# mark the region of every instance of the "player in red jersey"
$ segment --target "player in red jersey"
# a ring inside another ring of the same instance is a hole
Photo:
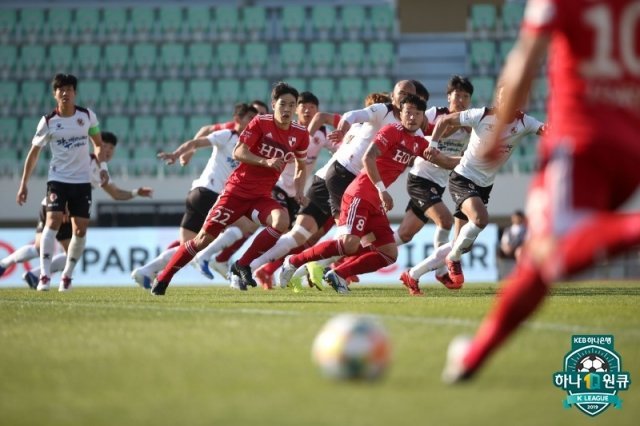
[[[296,161],[296,198],[300,203],[303,198],[306,152],[309,142],[309,135],[306,128],[292,121],[298,96],[298,91],[285,83],[281,82],[274,86],[271,96],[274,115],[266,114],[255,117],[242,133],[233,154],[235,160],[241,163],[231,174],[222,193],[210,211],[203,227],[195,238],[182,244],[162,272],[158,275],[151,292],[155,295],[163,295],[175,273],[193,259],[197,252],[209,245],[221,231],[243,216],[259,221],[266,227],[258,235],[242,257],[232,265],[230,271],[232,279],[237,278],[240,290],[247,290],[247,285],[258,286],[253,279],[249,264],[253,259],[273,245],[284,231],[288,229],[290,219],[286,210],[271,197],[271,191],[279,176],[287,163]]]
[[[296,255],[286,257],[283,269],[295,269],[311,261],[336,257],[350,256],[347,260],[325,271],[323,279],[340,294],[348,292],[346,277],[374,271],[394,263],[397,257],[397,248],[386,212],[393,208],[393,200],[386,188],[394,182],[416,156],[423,156],[428,144],[420,129],[423,123],[426,102],[416,95],[407,95],[400,102],[400,115],[401,123],[390,124],[382,127],[368,147],[363,158],[364,169],[347,188],[342,199],[338,230],[336,239],[320,243]],[[375,242],[365,248],[360,246],[361,238],[372,232],[375,237]]]
[[[593,264],[596,259],[622,252],[640,243],[640,212],[621,213],[616,210],[640,187],[640,145],[637,138],[640,133],[640,45],[640,2],[630,0],[595,1],[591,0],[537,0],[529,2],[518,41],[508,60],[501,77],[505,107],[502,112],[512,111],[524,104],[532,81],[547,49],[550,55],[548,72],[551,87],[548,107],[549,129],[543,138],[540,153],[543,168],[535,175],[528,197],[527,211],[530,221],[530,234],[515,270],[507,279],[493,309],[482,324],[473,339],[457,338],[450,343],[443,379],[448,382],[456,382],[471,378],[490,356],[542,302],[552,283],[576,273]],[[500,112],[491,147],[496,147],[497,138],[510,118]],[[496,158],[496,150],[490,148],[485,156],[490,159]]]

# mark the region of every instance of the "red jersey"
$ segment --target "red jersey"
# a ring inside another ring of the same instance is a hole
[[[249,148],[250,152],[263,158],[284,158],[286,162],[291,162],[295,159],[305,159],[307,148],[309,144],[309,135],[305,127],[293,121],[288,130],[279,129],[276,125],[272,114],[263,114],[255,117],[240,135],[238,143],[245,143]],[[281,173],[273,168],[251,165],[241,162],[239,166],[231,173],[224,190],[242,198],[251,198],[259,196],[270,196],[272,189]]]
[[[376,165],[385,186],[390,186],[400,176],[407,166],[411,165],[416,156],[422,156],[429,144],[420,131],[416,134],[408,131],[399,123],[385,125],[379,130],[372,143],[376,144],[382,153],[376,160]],[[375,206],[381,204],[377,189],[364,169],[354,180],[347,188],[345,193],[362,198]]]
[[[600,147],[609,152],[639,151],[640,117],[640,24],[637,0],[530,0],[527,6],[522,28],[522,32],[547,33],[551,38],[548,72],[550,93],[548,106],[549,128],[543,143],[543,153],[546,157],[557,144],[569,145],[575,150]]]
[[[213,131],[226,130],[232,130],[234,129],[236,124],[233,120],[229,122],[221,123],[217,123],[210,126],[210,129],[213,133]]]

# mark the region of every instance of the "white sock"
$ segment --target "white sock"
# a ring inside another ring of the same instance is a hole
[[[254,270],[263,265],[281,258],[299,245],[292,233],[288,233],[281,236],[275,244],[275,245],[260,256],[252,261],[250,264],[251,269]]]
[[[53,258],[51,264],[51,273],[53,274],[55,273],[63,270],[66,264],[66,260],[67,258],[66,253],[57,253]]]
[[[447,243],[449,239],[450,230],[445,229],[437,226],[434,235],[434,248],[436,249],[441,246]],[[435,272],[436,276],[441,276],[443,275],[448,271],[444,265],[437,268]]]
[[[86,235],[81,237],[76,235],[73,235],[70,242],[67,253],[67,257],[65,266],[61,274],[69,278],[72,278],[74,269],[81,258],[86,244]]]
[[[413,279],[419,280],[421,276],[430,271],[432,271],[443,265],[447,256],[451,251],[453,243],[449,242],[440,246],[428,257],[414,266],[414,267],[409,270],[409,274]]]
[[[402,240],[397,230],[396,232],[395,230],[394,235],[394,239],[397,246],[399,246],[405,244],[405,241]]]
[[[58,231],[45,226],[42,232],[40,244],[40,263],[41,275],[45,276],[50,277],[51,273],[50,274],[51,263],[55,246],[55,237]]]
[[[163,269],[167,264],[171,258],[178,250],[179,246],[177,246],[166,250],[161,253],[154,259],[148,263],[141,267],[139,269],[146,273],[143,274],[151,277]]]
[[[243,237],[243,233],[240,228],[233,226],[229,227],[215,239],[211,244],[197,254],[197,259],[203,259],[209,261],[214,254],[221,251],[230,246]]]
[[[21,263],[38,257],[38,251],[35,245],[27,245],[17,249],[13,253],[6,257],[0,260],[0,267],[7,268],[17,263]]]
[[[454,261],[459,261],[464,250],[471,247],[471,246],[483,228],[478,227],[472,222],[467,222],[461,229],[459,234],[454,242],[452,250],[447,259]]]

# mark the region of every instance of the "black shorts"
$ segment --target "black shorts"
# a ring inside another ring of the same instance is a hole
[[[180,227],[191,231],[197,233],[201,230],[209,211],[218,198],[219,194],[203,187],[196,187],[189,192],[185,201],[185,211],[181,222]]]
[[[90,210],[92,198],[92,188],[90,183],[82,183],[78,184],[57,182],[58,181],[49,181],[47,184],[46,210],[49,212],[64,212],[68,210],[70,217],[90,218]]]
[[[464,220],[468,220],[465,214],[461,212],[460,208],[462,203],[467,199],[473,197],[479,197],[486,206],[489,202],[489,198],[493,185],[486,187],[477,186],[477,185],[467,178],[452,171],[449,180],[449,191],[456,206],[456,210],[453,216]]]
[[[286,192],[277,186],[274,186],[272,190],[272,195],[273,199],[277,201],[280,205],[288,211],[290,222],[290,224],[293,224],[295,218],[300,208],[300,204],[297,203],[293,197],[289,197]]]
[[[325,179],[326,186],[329,192],[330,198],[329,197],[331,212],[334,217],[335,216],[339,215],[343,195],[346,189],[356,176],[335,160],[328,170]]]
[[[309,203],[300,210],[300,214],[304,214],[312,217],[316,221],[318,228],[323,227],[327,220],[332,216],[329,201],[329,193],[324,179],[314,175],[311,186],[308,189],[305,195],[309,199]]]
[[[56,240],[60,242],[71,239],[72,235],[72,225],[70,221],[62,223],[56,235]],[[39,211],[39,219],[36,228],[36,233],[41,233],[44,229],[46,222],[46,206],[42,205]]]
[[[408,203],[405,211],[411,210],[419,219],[427,224],[428,220],[424,213],[427,209],[436,204],[442,202],[442,198],[445,188],[440,186],[433,182],[425,178],[409,174],[407,180],[407,191],[410,197],[410,201]]]

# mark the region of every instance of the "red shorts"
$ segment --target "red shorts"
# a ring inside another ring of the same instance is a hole
[[[374,206],[369,202],[356,196],[345,193],[342,199],[339,222],[338,235],[344,235],[346,234],[355,235],[361,238],[369,233],[373,233],[376,238],[373,244],[377,247],[396,242],[387,216],[381,206]]]
[[[237,197],[231,193],[223,191],[209,212],[202,229],[210,235],[216,236],[225,228],[232,224],[243,216],[245,216],[254,221],[259,221],[261,224],[266,225],[266,220],[273,210],[283,210],[282,206],[272,198],[268,196],[262,196],[250,199]]]
[[[582,220],[597,212],[615,211],[623,205],[634,193],[640,185],[640,157],[632,155],[617,155],[608,151],[606,146],[601,149],[588,148],[575,153],[558,148],[541,170],[534,176],[527,201],[527,213],[532,236],[562,236],[581,224]]]

